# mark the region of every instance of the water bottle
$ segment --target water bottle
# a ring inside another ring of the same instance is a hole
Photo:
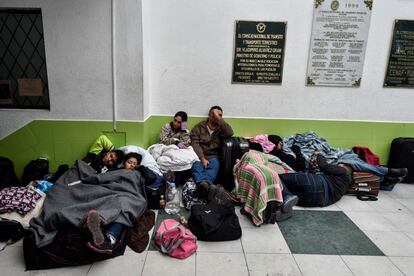
[[[166,202],[164,198],[164,195],[161,195],[160,198],[159,205],[160,209],[164,209],[166,204]]]
[[[167,202],[164,209],[167,214],[177,214],[180,210],[180,205],[178,191],[176,187],[174,182],[166,182],[168,183],[167,198]]]

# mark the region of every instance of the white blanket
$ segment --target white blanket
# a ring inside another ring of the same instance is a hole
[[[154,144],[148,148],[148,151],[156,161],[160,168],[162,172],[173,171],[181,171],[186,170],[191,168],[194,162],[199,161],[199,159],[195,152],[191,146],[185,149],[179,149],[176,145],[172,145]]]
[[[143,148],[133,145],[128,145],[120,148],[118,149],[123,151],[125,155],[132,152],[140,154],[142,157],[141,165],[142,165],[150,169],[154,172],[162,176],[162,174],[160,170],[160,168],[157,163],[149,152]]]

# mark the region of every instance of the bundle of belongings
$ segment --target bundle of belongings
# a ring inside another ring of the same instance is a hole
[[[186,170],[191,169],[194,162],[199,161],[199,159],[195,152],[191,146],[184,148],[179,148],[178,146],[174,145],[154,144],[148,148],[148,152],[150,153],[157,163],[163,173],[170,171],[182,171]]]

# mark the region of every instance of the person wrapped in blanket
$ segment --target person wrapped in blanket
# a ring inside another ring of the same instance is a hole
[[[187,127],[187,113],[183,111],[178,111],[174,116],[173,121],[164,125],[161,129],[159,137],[160,144],[171,145],[176,145],[180,148],[187,148],[191,144],[190,133]]]
[[[82,160],[92,167],[97,173],[103,173],[109,170],[117,169],[118,164],[120,164],[124,155],[122,151],[114,149],[113,143],[109,139],[106,135],[100,135],[95,141],[90,148],[88,153]]]
[[[92,241],[86,245],[95,252],[107,254],[112,254],[112,249],[117,242],[119,237],[121,234],[124,227],[121,223],[114,223],[110,224],[104,228],[101,227],[101,223],[98,212],[91,210],[87,216],[87,226],[93,237]],[[139,171],[144,179],[145,185],[148,186],[159,186],[161,181],[163,181],[162,177],[145,166],[141,165],[143,158],[141,154],[133,152],[130,152],[124,156],[121,169],[124,169],[128,171]]]
[[[236,182],[236,186],[233,192],[235,196],[243,205],[240,212],[250,218],[255,225],[259,226],[263,223],[273,223],[285,220],[292,216],[293,212],[293,207],[298,201],[298,197],[290,193],[283,196],[283,188],[279,177],[279,173],[293,170],[288,165],[282,162],[275,163],[273,159],[277,159],[271,155],[254,150],[251,150],[244,154],[234,167],[234,173]]]
[[[88,212],[87,216],[86,225],[91,233],[92,237],[92,241],[88,242],[87,245],[89,248],[96,252],[106,254],[112,254],[112,250],[116,244],[118,239],[122,232],[124,225],[117,223],[112,223],[106,226],[107,227],[102,227],[102,223],[98,210],[93,209]],[[123,165],[123,169],[130,171],[133,171],[142,166],[140,164],[142,160],[142,155],[133,152],[125,155],[122,163]],[[144,179],[147,181],[144,175],[148,175],[146,169],[144,174],[143,172]],[[152,175],[149,177],[153,177]]]

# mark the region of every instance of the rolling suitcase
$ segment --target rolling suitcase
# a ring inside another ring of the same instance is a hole
[[[397,138],[392,141],[388,163],[388,168],[408,168],[408,173],[402,182],[405,183],[414,183],[414,138]]]
[[[353,180],[351,186],[346,193],[352,194],[356,194],[359,200],[369,200],[373,201],[377,200],[378,195],[380,187],[380,177],[374,174],[366,172],[353,172],[352,179]]]
[[[221,153],[219,175],[216,182],[222,185],[226,190],[231,191],[235,187],[234,182],[233,172],[233,168],[236,162],[236,160],[241,158],[245,152],[249,151],[249,145],[248,141],[244,138],[240,137],[232,137],[224,140]]]

